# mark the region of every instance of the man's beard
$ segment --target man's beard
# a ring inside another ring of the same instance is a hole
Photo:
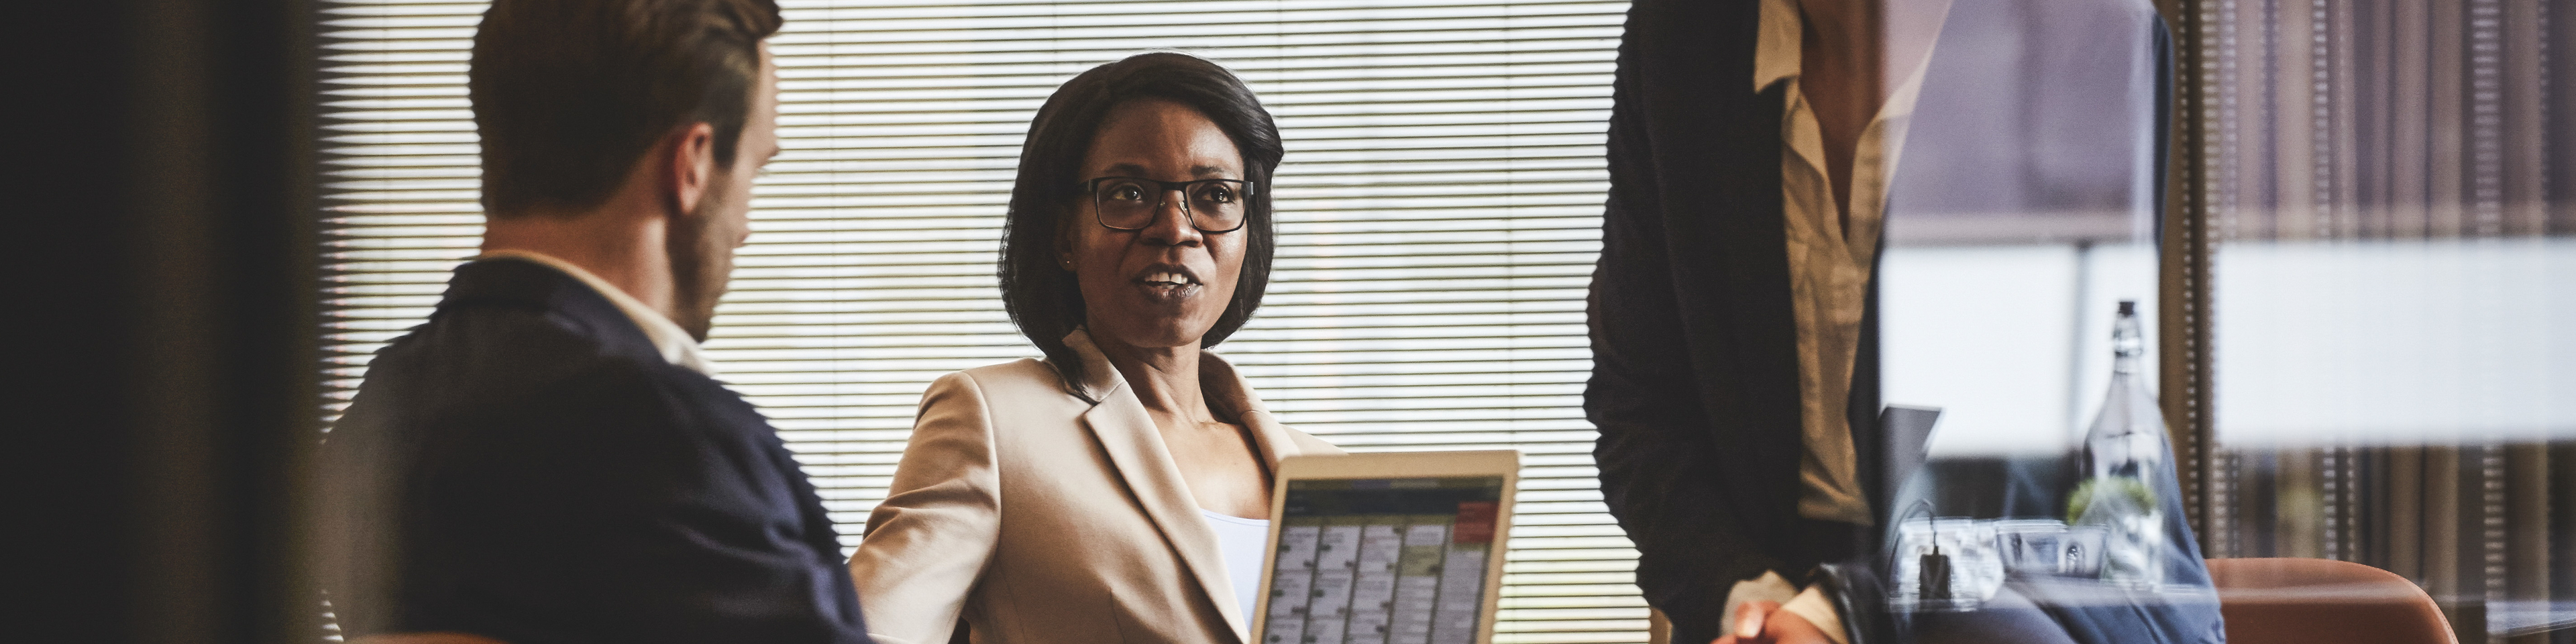
[[[717,213],[731,205],[722,198],[726,186],[711,184],[697,209],[675,223],[666,236],[666,247],[673,275],[673,309],[676,323],[701,343],[708,337],[718,301],[726,291],[732,267],[732,244],[711,233]]]

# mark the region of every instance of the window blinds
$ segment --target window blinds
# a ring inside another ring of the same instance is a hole
[[[1086,68],[1144,50],[1180,50],[1236,69],[1277,116],[1289,151],[1275,181],[1280,236],[1276,271],[1261,314],[1218,350],[1239,365],[1283,421],[1355,451],[1516,448],[1527,455],[1497,642],[1643,642],[1646,610],[1631,584],[1634,553],[1601,504],[1579,397],[1590,366],[1582,310],[1606,183],[1602,143],[1624,2],[1499,0],[862,3],[786,0],[786,29],[771,41],[781,73],[783,153],[755,189],[753,233],[706,347],[725,380],[768,414],[816,481],[851,547],[893,473],[920,393],[942,373],[1037,354],[1003,316],[993,275],[1002,214],[1026,122],[1053,87]],[[475,251],[480,225],[475,138],[463,84],[467,49],[481,2],[324,1],[324,75],[326,371],[336,415],[376,347],[424,319],[454,265]]]

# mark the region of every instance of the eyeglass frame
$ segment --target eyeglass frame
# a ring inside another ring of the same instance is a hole
[[[1152,209],[1158,212],[1171,192],[1180,192],[1186,197],[1178,203],[1181,211],[1193,229],[1204,233],[1215,234],[1234,232],[1246,226],[1251,218],[1247,202],[1245,216],[1235,227],[1222,230],[1211,230],[1198,227],[1194,211],[1189,206],[1188,187],[1198,184],[1235,184],[1239,186],[1240,199],[1248,201],[1257,191],[1259,184],[1248,180],[1216,178],[1174,182],[1132,176],[1103,176],[1082,181],[1079,185],[1094,204],[1094,222],[1109,230],[1128,231],[1139,231],[1151,226],[1153,219],[1148,219],[1145,225],[1133,228],[1123,228],[1107,224],[1102,217],[1098,187],[1102,181],[1125,180],[1156,185],[1158,198]]]

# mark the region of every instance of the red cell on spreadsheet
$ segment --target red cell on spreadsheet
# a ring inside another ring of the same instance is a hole
[[[1460,502],[1456,520],[1453,527],[1453,543],[1488,543],[1493,540],[1498,512],[1499,503],[1487,501]]]

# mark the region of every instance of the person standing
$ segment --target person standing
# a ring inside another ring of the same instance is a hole
[[[748,230],[748,204],[755,173],[779,150],[775,69],[764,41],[782,25],[772,0],[498,0],[475,33],[468,83],[481,144],[486,225],[480,256],[458,268],[431,318],[379,351],[347,412],[324,440],[320,543],[325,590],[344,634],[356,642],[867,642],[833,524],[798,464],[760,412],[717,380],[699,351]]]
[[[1641,0],[1633,5],[1620,53],[1608,150],[1611,185],[1589,310],[1596,368],[1586,392],[1586,413],[1602,433],[1595,450],[1606,503],[1641,552],[1636,581],[1682,642],[2043,642],[2215,641],[2219,620],[2205,594],[2160,590],[2105,600],[2048,580],[2013,580],[1972,610],[1906,612],[1883,601],[1906,580],[1890,579],[1889,523],[1931,486],[1960,498],[2002,499],[2009,489],[2059,490],[2047,467],[2015,469],[2003,476],[1919,485],[1893,502],[1878,417],[1877,266],[1883,223],[1891,217],[1920,227],[1963,212],[2045,222],[2077,203],[2151,222],[2158,209],[2168,43],[2154,7],[2140,0],[1736,0],[1721,2]],[[2187,528],[2175,522],[2166,557],[2182,586],[2208,586]],[[2060,518],[2045,491],[2009,507],[2010,518]],[[1924,484],[1931,465],[1905,476]]]
[[[1605,208],[1602,251],[1588,304],[1595,368],[1584,395],[1587,416],[1601,432],[1595,453],[1607,505],[1641,552],[1636,583],[1673,624],[1675,641],[1850,641],[1828,565],[1871,551],[1875,525],[1873,456],[1878,441],[1873,273],[1889,183],[1938,21],[1885,22],[1879,0],[1641,0],[1632,6],[1619,56],[1608,148],[1611,187]]]

